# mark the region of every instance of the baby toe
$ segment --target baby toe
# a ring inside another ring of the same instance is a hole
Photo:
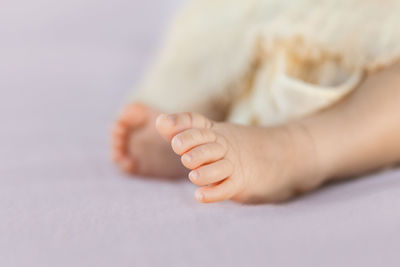
[[[182,132],[173,137],[171,144],[172,148],[177,155],[182,155],[189,150],[197,146],[208,143],[216,141],[216,135],[211,129],[207,129],[203,128],[204,129],[189,129]]]
[[[112,134],[113,138],[122,138],[127,137],[129,130],[128,132],[128,128],[119,123],[116,123],[112,131]]]
[[[190,172],[189,175],[189,179],[195,184],[199,186],[203,186],[213,184],[221,181],[229,177],[233,172],[233,167],[230,161],[226,160],[227,159],[223,159],[203,166],[197,169]]]
[[[163,114],[158,117],[156,121],[156,127],[162,137],[169,141],[177,134],[185,130],[192,128],[211,128],[213,124],[211,120],[208,119],[202,115],[197,113],[192,113],[186,112],[188,113],[183,113],[173,114],[167,115]]]
[[[222,159],[226,153],[226,149],[221,145],[217,143],[213,142],[198,146],[187,152],[182,156],[181,160],[184,166],[190,169],[194,169],[206,164]]]
[[[212,203],[226,200],[230,199],[236,195],[240,187],[239,180],[231,178],[228,178],[220,183],[200,188],[196,190],[195,195],[196,200],[203,203]]]
[[[127,135],[121,134],[121,132],[117,132],[114,130],[111,142],[112,147],[113,157],[114,161],[118,162],[127,156],[127,150],[128,142]]]
[[[134,160],[130,159],[124,159],[118,163],[121,169],[127,173],[130,174],[134,173],[136,168],[136,164]]]
[[[114,149],[112,153],[112,158],[114,162],[118,163],[125,159],[127,157],[125,153],[122,150]]]

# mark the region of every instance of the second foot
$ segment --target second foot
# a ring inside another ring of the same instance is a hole
[[[144,104],[138,103],[133,103],[125,107],[114,126],[112,139],[113,153],[114,160],[121,169],[127,173],[147,176],[164,177],[181,177],[188,172],[182,166],[177,155],[175,155],[171,149],[159,135],[155,128],[155,121],[160,112]]]
[[[199,202],[208,203],[221,201],[229,199],[243,203],[278,202],[286,200],[300,193],[313,189],[323,182],[319,177],[317,162],[310,140],[300,127],[283,127],[270,128],[243,126],[227,123],[218,123],[210,120],[200,114],[194,113],[178,113],[180,114],[161,115],[157,118],[156,127],[163,138],[170,142],[174,152],[179,155],[184,166],[191,170],[189,177],[190,181],[199,186],[195,193],[195,197]]]

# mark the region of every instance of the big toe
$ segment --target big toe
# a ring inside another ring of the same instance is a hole
[[[147,120],[150,112],[148,107],[146,105],[139,103],[134,103],[125,107],[119,117],[117,123],[125,126],[128,128],[134,128],[139,126],[145,123]]]
[[[184,113],[171,114],[167,115],[163,114],[159,115],[156,121],[156,127],[161,136],[168,141],[171,141],[174,136],[183,131],[192,128],[206,128],[210,129],[213,124],[211,120],[202,115],[198,113],[193,113],[188,112]]]

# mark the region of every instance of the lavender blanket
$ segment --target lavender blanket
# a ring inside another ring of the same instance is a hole
[[[167,180],[135,177],[129,178],[119,173],[109,160],[108,132],[116,111],[131,87],[140,78],[156,50],[168,20],[181,1],[177,0],[35,0],[2,0],[0,6],[0,267],[78,266],[115,267],[136,266],[286,266],[326,267],[333,266],[375,266],[400,267],[400,170],[390,170],[361,179],[331,185],[290,203],[279,205],[244,206],[228,202],[211,205],[199,205],[192,197],[194,186],[184,179],[172,182]]]

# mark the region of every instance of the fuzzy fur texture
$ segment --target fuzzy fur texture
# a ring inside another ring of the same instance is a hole
[[[133,99],[147,103],[166,112],[191,111],[198,111],[215,119],[224,119],[241,124],[268,125],[278,124],[294,118],[309,115],[335,103],[356,88],[364,76],[394,63],[400,56],[400,0],[301,0],[295,1],[281,0],[196,0],[186,6],[177,17],[159,59],[149,73]]]

